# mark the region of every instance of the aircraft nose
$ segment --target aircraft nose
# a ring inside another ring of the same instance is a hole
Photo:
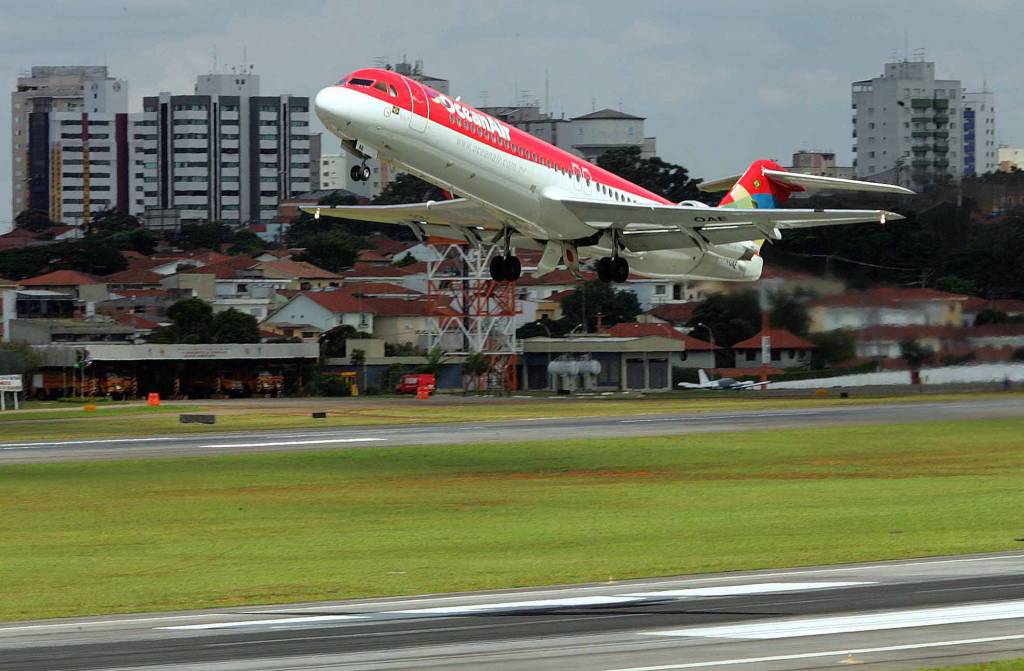
[[[342,87],[336,86],[330,86],[319,91],[314,100],[314,108],[317,116],[326,127],[336,133],[343,133],[346,126],[353,122],[355,107],[352,103],[352,92]]]

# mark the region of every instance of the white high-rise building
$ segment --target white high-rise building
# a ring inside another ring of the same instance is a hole
[[[962,95],[963,151],[964,158],[963,167],[963,176],[974,176],[996,171],[999,167],[998,146],[996,136],[994,93],[984,88],[980,91],[974,92],[964,91]]]
[[[147,210],[178,210],[182,224],[216,220],[236,225],[271,221],[277,214],[277,202],[310,189],[309,98],[288,95],[259,96],[259,75],[246,72],[199,76],[193,95],[162,94],[143,99],[143,113],[131,114],[131,213],[142,215]]]
[[[123,127],[118,135],[118,118],[123,125],[127,111],[127,82],[109,76],[106,66],[33,66],[28,75],[18,78],[15,91],[11,95],[12,143],[12,210],[14,215],[29,208],[47,211],[54,220],[80,221],[88,220],[89,215],[117,205],[117,159],[124,154],[117,151],[117,141],[127,141]]]
[[[918,190],[931,183],[951,179],[958,180],[963,173],[962,90],[960,80],[940,80],[935,78],[934,62],[904,60],[885,64],[883,76],[852,83],[853,126],[856,177],[863,179],[899,184]]]

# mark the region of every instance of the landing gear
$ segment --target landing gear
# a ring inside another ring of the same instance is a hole
[[[602,257],[597,261],[596,268],[598,279],[603,282],[609,282],[622,283],[627,280],[629,273],[629,268],[628,261],[623,257],[619,256],[607,257]]]
[[[489,268],[491,279],[496,282],[500,282],[504,281],[511,282],[517,281],[521,276],[522,269],[520,260],[516,256],[512,255],[505,256],[497,255],[490,260]]]
[[[350,171],[350,176],[353,181],[369,181],[371,174],[371,172],[368,166],[364,165],[353,166]]]

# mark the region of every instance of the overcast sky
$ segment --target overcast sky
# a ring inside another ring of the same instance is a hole
[[[112,75],[128,80],[131,111],[140,110],[142,97],[160,92],[191,93],[196,74],[212,72],[215,47],[221,71],[246,59],[261,77],[261,93],[310,95],[354,69],[385,61],[422,59],[428,74],[450,79],[452,92],[472,104],[511,104],[518,88],[543,101],[547,72],[552,112],[572,116],[609,106],[647,117],[646,134],[656,136],[661,157],[687,167],[693,176],[712,178],[740,172],[753,158],[768,157],[787,163],[792,152],[801,148],[831,149],[845,165],[852,161],[850,82],[877,76],[894,53],[903,58],[906,32],[910,52],[922,47],[942,78],[960,78],[968,89],[980,88],[984,79],[996,95],[998,142],[1019,146],[1024,142],[1024,59],[1020,54],[1020,32],[1024,22],[1024,3],[1014,0],[857,0],[853,2],[781,0],[771,2],[680,0],[666,2],[486,0],[469,2],[396,0],[349,2],[305,1],[129,0],[113,1],[0,0],[0,78],[11,92],[19,73],[34,65],[108,64]],[[0,231],[10,220],[10,103],[7,97],[0,107]],[[327,141],[325,151],[335,150],[338,143]]]

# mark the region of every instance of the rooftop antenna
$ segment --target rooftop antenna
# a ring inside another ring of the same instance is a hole
[[[544,103],[544,112],[550,116],[550,99],[549,76],[549,70],[545,68],[545,85],[544,92],[545,96]]]
[[[218,69],[217,47],[215,43],[213,46],[213,74],[216,74]]]
[[[908,31],[906,28],[904,31],[904,60],[905,62],[909,60],[909,40]]]
[[[484,107],[489,107],[489,92],[486,90],[481,90],[480,93],[481,99]]]
[[[596,98],[592,96],[591,101],[591,110],[592,112],[596,111]]]

